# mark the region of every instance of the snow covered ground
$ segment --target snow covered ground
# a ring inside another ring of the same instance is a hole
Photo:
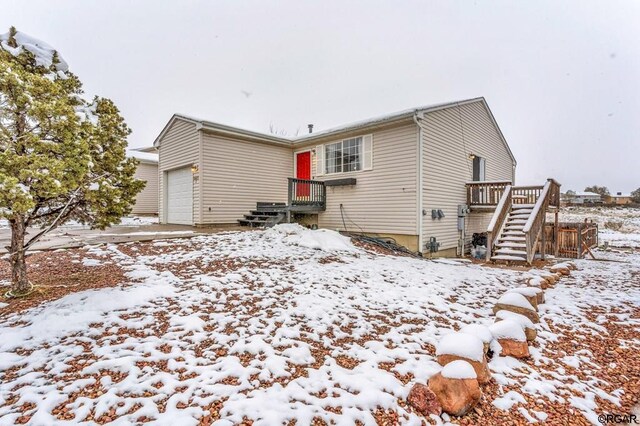
[[[119,287],[79,292],[20,313],[0,317],[0,424],[30,421],[34,424],[48,424],[62,420],[120,424],[155,420],[160,424],[203,424],[230,425],[252,420],[254,425],[305,424],[322,421],[328,424],[420,424],[424,420],[403,403],[413,382],[423,382],[442,368],[435,361],[434,344],[443,336],[469,324],[492,324],[491,307],[506,290],[522,284],[538,271],[517,271],[456,262],[438,262],[370,253],[351,245],[348,239],[330,231],[310,231],[290,224],[263,231],[221,233],[181,240],[94,247],[85,253],[83,262],[94,265],[113,261],[126,270],[127,280]],[[568,415],[596,424],[598,414],[616,409],[627,396],[617,379],[628,372],[610,361],[604,363],[593,341],[613,343],[629,353],[640,353],[640,252],[602,252],[611,262],[578,261],[579,270],[546,292],[547,303],[541,306],[539,337],[529,361],[498,357],[489,364],[496,381],[485,394],[482,416],[504,416],[502,410],[521,420],[553,422]],[[619,337],[606,327],[623,324],[632,334]],[[494,425],[490,418],[475,417],[475,421]]]

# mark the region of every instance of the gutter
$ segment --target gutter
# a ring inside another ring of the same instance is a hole
[[[422,253],[424,244],[423,239],[423,177],[423,129],[419,122],[418,114],[417,110],[413,116],[413,120],[418,128],[417,135],[417,199],[416,218],[418,241],[418,251]]]

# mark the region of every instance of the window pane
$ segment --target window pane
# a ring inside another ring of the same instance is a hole
[[[341,143],[334,143],[336,144],[325,145],[325,151],[326,173],[338,173],[342,171],[342,158]]]
[[[343,141],[343,163],[345,172],[356,171],[361,170],[361,152],[362,138],[354,138]]]

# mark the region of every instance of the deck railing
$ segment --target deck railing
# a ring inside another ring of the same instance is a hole
[[[466,183],[467,195],[467,205],[472,206],[496,206],[499,202],[507,186],[511,185],[511,181],[475,181]]]
[[[527,263],[531,264],[534,258],[536,250],[536,245],[539,239],[542,239],[540,246],[542,259],[544,258],[546,245],[544,229],[547,210],[551,203],[557,207],[554,203],[559,203],[559,196],[560,186],[554,179],[548,179],[543,188],[523,229],[525,236],[525,240],[527,256]]]
[[[324,210],[326,207],[326,190],[325,183],[321,181],[300,179],[296,178],[288,178],[288,206],[294,210],[297,208],[305,208],[311,210]]]

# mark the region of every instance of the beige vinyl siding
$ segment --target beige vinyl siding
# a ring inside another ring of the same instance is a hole
[[[199,163],[199,134],[195,124],[184,120],[176,119],[159,142],[159,168],[158,172],[159,182],[159,186],[158,193],[160,194],[159,213],[161,223],[166,223],[166,217],[164,210],[166,204],[165,199],[164,180],[167,171],[184,167],[191,167],[191,165]],[[199,177],[196,177],[193,182],[193,208],[194,224],[200,223],[199,208]]]
[[[318,215],[318,227],[344,230],[339,204],[343,204],[347,229],[351,231],[363,231],[369,233],[417,235],[416,220],[417,202],[416,197],[417,175],[417,126],[412,123],[374,131],[364,130],[358,134],[353,134],[306,146],[306,149],[339,141],[347,137],[372,134],[373,138],[373,170],[315,176],[319,180],[326,180],[352,177],[357,179],[356,185],[350,186],[327,187],[327,210]],[[314,155],[312,172],[315,175],[316,159]],[[294,151],[300,151],[304,149],[296,147]]]
[[[435,236],[440,243],[441,250],[457,247],[458,240],[457,221],[457,205],[466,203],[466,194],[465,183],[472,180],[472,161],[468,154],[475,154],[486,159],[486,180],[513,180],[514,163],[483,102],[478,101],[471,103],[427,113],[421,123],[423,130],[423,204],[427,214],[423,219],[423,238],[425,242]],[[441,219],[431,219],[431,209],[442,209],[446,216]]]
[[[472,239],[474,233],[479,233],[486,232],[490,221],[493,215],[493,211],[489,212],[473,212],[469,214],[466,220],[465,239],[465,247],[469,249]]]
[[[234,224],[251,210],[255,210],[256,202],[287,202],[288,192],[287,179],[293,174],[293,162],[292,149],[287,146],[241,140],[203,133],[203,224]]]
[[[135,174],[135,178],[146,182],[145,188],[136,196],[136,201],[132,211],[135,214],[158,214],[158,164],[140,163],[137,167]]]

